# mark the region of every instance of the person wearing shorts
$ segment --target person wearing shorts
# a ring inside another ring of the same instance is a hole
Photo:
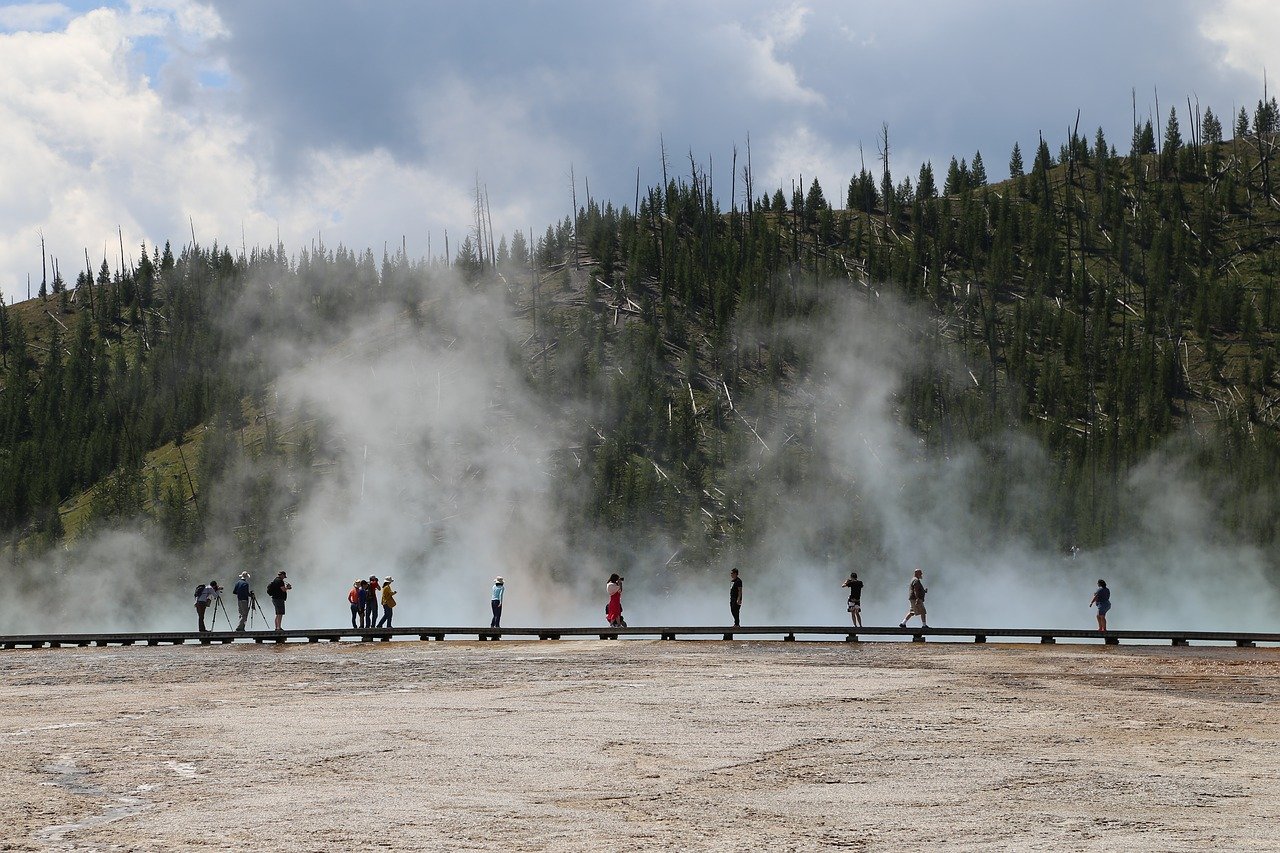
[[[1099,631],[1104,633],[1107,629],[1107,623],[1106,616],[1111,608],[1110,591],[1104,579],[1098,579],[1098,586],[1090,602],[1090,606],[1097,606],[1096,617]]]
[[[860,598],[864,583],[858,579],[858,574],[854,571],[842,585],[842,588],[849,588],[849,593],[847,609],[851,616],[853,625],[860,628],[862,624]]]
[[[292,587],[286,580],[286,572],[280,571],[277,576],[267,587],[267,592],[273,603],[275,615],[275,630],[282,631],[282,619],[285,613],[287,594]]]
[[[898,627],[905,628],[907,622],[914,616],[919,616],[923,628],[928,628],[925,601],[927,590],[923,583],[923,574],[921,569],[915,568],[909,587],[909,601],[910,609]]]

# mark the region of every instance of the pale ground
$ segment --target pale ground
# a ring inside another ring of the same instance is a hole
[[[431,643],[21,650],[0,652],[0,730],[7,748],[0,757],[0,850],[505,850],[1265,850],[1280,850],[1280,649],[1130,647],[596,641],[469,643]]]

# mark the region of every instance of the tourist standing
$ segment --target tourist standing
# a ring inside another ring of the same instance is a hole
[[[237,599],[239,622],[236,628],[236,632],[244,632],[250,612],[250,601],[253,596],[250,586],[250,572],[242,571],[233,587],[233,592]]]
[[[395,594],[391,586],[393,578],[388,576],[383,579],[381,587],[381,599],[383,611],[383,615],[376,627],[385,627],[392,630],[392,616],[396,603]]]
[[[1104,579],[1098,579],[1097,587],[1090,601],[1090,606],[1096,606],[1097,610],[1096,617],[1099,632],[1107,632],[1107,614],[1111,608],[1110,591]]]
[[[367,628],[373,628],[377,626],[379,613],[379,603],[381,590],[381,586],[376,575],[371,575],[368,581],[368,593],[365,604],[365,623]]]
[[[287,581],[286,571],[280,571],[275,579],[267,586],[266,590],[273,603],[275,615],[275,630],[282,631],[282,620],[285,613],[287,596],[288,592],[292,587]]]
[[[624,579],[616,573],[612,573],[606,587],[608,598],[605,613],[608,623],[612,627],[627,627],[622,615],[623,611],[621,598]]]
[[[195,607],[198,617],[198,632],[204,633],[208,631],[205,622],[205,613],[210,604],[217,599],[221,591],[216,581],[212,580],[206,584],[200,585],[197,589],[195,595]]]
[[[851,616],[853,625],[857,627],[862,627],[861,608],[860,602],[861,594],[864,584],[858,577],[857,572],[851,572],[849,578],[842,584],[842,588],[848,588],[849,592],[847,609]]]
[[[740,627],[740,612],[743,596],[743,584],[737,568],[731,569],[730,608],[734,627]]]
[[[362,582],[360,578],[353,581],[353,585],[348,594],[351,614],[351,622],[353,630],[358,627],[357,620],[363,618],[362,599],[360,586]]]
[[[500,628],[500,624],[502,612],[505,588],[504,579],[501,575],[495,578],[491,593],[491,609],[492,611],[491,628]]]
[[[915,568],[909,587],[909,599],[910,609],[898,627],[905,628],[907,622],[914,616],[919,616],[923,628],[928,628],[925,604],[925,597],[928,591],[923,582],[923,574],[920,568]]]

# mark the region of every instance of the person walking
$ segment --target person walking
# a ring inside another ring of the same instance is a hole
[[[389,629],[393,629],[392,620],[393,609],[396,605],[395,594],[391,586],[393,578],[389,576],[383,578],[381,586],[381,600],[383,611],[383,616],[375,627],[385,627]]]
[[[1097,611],[1096,616],[1099,632],[1107,632],[1107,614],[1111,608],[1110,592],[1105,580],[1099,578],[1098,585],[1089,603],[1091,607],[1096,605]]]
[[[842,588],[848,588],[849,592],[847,609],[851,616],[853,625],[857,627],[862,627],[861,609],[860,600],[864,583],[858,579],[857,572],[851,572],[849,578],[842,584]]]
[[[731,577],[730,598],[729,606],[733,620],[733,627],[740,627],[740,610],[743,598],[743,583],[739,575],[739,569],[733,568],[730,573]]]
[[[198,618],[198,630],[202,633],[208,632],[205,622],[205,613],[208,608],[220,595],[221,589],[215,580],[211,580],[206,584],[198,586],[195,593],[195,608]]]
[[[616,573],[612,573],[606,587],[608,598],[605,614],[609,625],[613,627],[627,627],[622,615],[623,610],[621,600],[623,583],[624,579]]]
[[[375,628],[378,622],[379,612],[379,605],[381,586],[376,575],[371,575],[368,581],[368,593],[365,604],[365,617],[366,627],[371,628]]]
[[[353,581],[353,585],[348,594],[351,614],[351,622],[353,630],[358,629],[357,620],[363,618],[362,598],[360,586],[362,582],[361,578]]]
[[[915,568],[909,587],[909,597],[910,609],[898,627],[905,628],[907,622],[914,616],[920,616],[922,628],[928,628],[925,604],[925,597],[928,591],[923,582],[923,574],[920,568]]]
[[[250,613],[250,602],[253,595],[250,585],[250,572],[242,571],[233,587],[233,591],[237,600],[239,621],[235,631],[244,633],[246,626],[246,622]]]
[[[268,584],[266,590],[273,603],[275,618],[275,631],[282,631],[282,620],[285,613],[287,596],[288,592],[292,587],[287,581],[286,571],[281,570],[276,578]]]
[[[492,611],[491,628],[500,628],[500,623],[501,619],[505,587],[504,579],[501,575],[495,578],[491,593],[491,609]]]

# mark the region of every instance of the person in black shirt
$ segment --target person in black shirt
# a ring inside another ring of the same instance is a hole
[[[860,599],[864,583],[858,579],[857,573],[853,572],[847,580],[842,584],[842,588],[849,588],[848,609],[854,626],[858,627],[862,626]]]
[[[733,627],[740,627],[740,611],[743,595],[743,584],[738,569],[734,568],[731,572],[730,608],[733,619]]]
[[[275,630],[282,631],[282,619],[285,612],[287,595],[291,587],[286,578],[286,572],[280,571],[275,579],[267,586],[266,590],[274,605],[275,617]]]

